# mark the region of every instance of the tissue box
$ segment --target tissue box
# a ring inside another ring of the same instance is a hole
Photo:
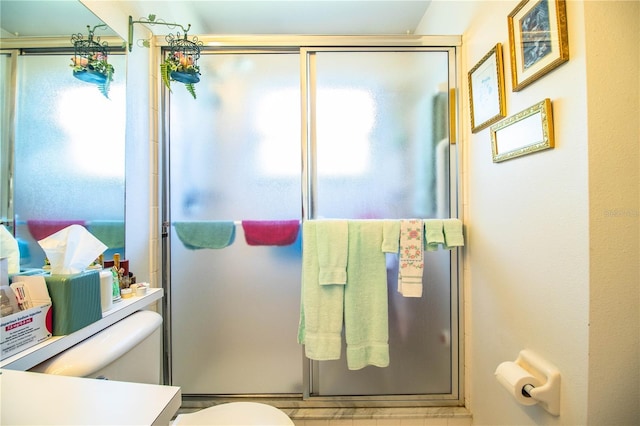
[[[52,275],[45,277],[45,279],[53,307],[53,336],[70,334],[101,319],[102,317],[100,290],[100,278],[98,270],[93,270],[71,275]]]
[[[9,274],[8,279],[10,285],[15,279],[15,277],[24,276],[46,275],[47,273],[45,270],[41,269],[28,269],[30,270],[25,270],[18,273],[13,274]]]
[[[48,339],[52,336],[52,304],[46,304],[41,306],[22,311],[0,318],[0,339],[1,355],[0,359],[4,359],[42,342]]]

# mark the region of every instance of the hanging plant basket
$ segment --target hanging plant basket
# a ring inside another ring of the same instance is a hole
[[[95,84],[103,84],[107,81],[107,77],[105,73],[102,73],[94,70],[85,69],[78,71],[73,70],[73,76],[82,81]]]
[[[108,99],[110,84],[113,80],[114,69],[112,65],[107,62],[106,56],[98,55],[88,58],[76,56],[71,58],[72,62],[71,66],[73,69],[73,76],[82,81],[96,85],[101,93]]]
[[[179,82],[186,84],[192,84],[196,83],[200,81],[199,74],[197,73],[193,73],[176,71],[172,71],[170,74],[171,80]]]
[[[99,37],[94,38],[93,32],[88,25],[89,34],[86,40],[81,33],[72,35],[71,40],[74,45],[74,55],[71,59],[72,63],[70,65],[73,70],[73,76],[84,82],[95,84],[103,95],[108,98],[110,83],[113,81],[114,67],[108,63],[108,47],[106,42],[101,44]],[[94,28],[107,25],[99,25]]]
[[[166,87],[171,91],[171,81],[179,82],[184,84],[188,92],[196,99],[195,87],[194,85],[200,81],[200,69],[197,63],[200,56],[200,47],[202,43],[197,41],[195,36],[193,41],[188,40],[186,33],[182,39],[179,34],[175,37],[170,33],[166,38],[170,45],[170,49],[160,66],[161,70],[161,78]]]

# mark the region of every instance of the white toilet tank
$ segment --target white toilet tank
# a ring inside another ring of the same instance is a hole
[[[154,384],[161,384],[161,363],[162,345],[161,330],[162,318],[158,313],[150,311],[138,311],[55,356],[34,367],[29,371],[51,374],[80,377],[103,378],[110,380]]]

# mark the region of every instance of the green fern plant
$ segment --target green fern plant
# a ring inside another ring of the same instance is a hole
[[[161,76],[163,82],[169,91],[171,91],[171,87],[170,85],[172,68],[171,63],[167,60],[166,60],[160,64]]]
[[[188,91],[196,100],[195,83],[199,82],[199,67],[195,65],[192,57],[186,56],[179,52],[175,52],[167,55],[162,63],[160,64],[161,76],[163,82],[169,91],[171,91],[171,81],[175,81],[182,82]]]
[[[184,83],[187,90],[192,96],[195,100],[196,98],[196,96],[194,83]]]

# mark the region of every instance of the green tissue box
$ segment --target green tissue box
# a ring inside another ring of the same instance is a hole
[[[100,280],[99,271],[95,270],[69,275],[49,275],[45,279],[53,307],[53,335],[57,336],[70,334],[101,319],[102,315],[100,292]]]

